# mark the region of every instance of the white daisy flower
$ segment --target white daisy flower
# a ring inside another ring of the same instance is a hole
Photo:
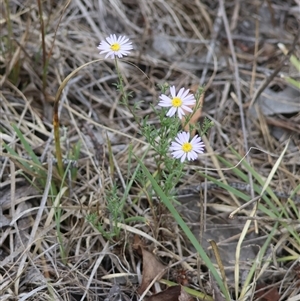
[[[163,94],[159,97],[161,101],[157,104],[160,106],[165,107],[171,107],[169,111],[167,112],[166,116],[171,117],[177,112],[179,118],[181,119],[185,115],[185,111],[188,112],[192,112],[192,109],[188,106],[192,106],[196,104],[196,100],[194,96],[195,95],[189,94],[189,89],[187,89],[181,88],[176,96],[176,93],[175,86],[171,86],[173,87],[170,87],[171,98]]]
[[[101,42],[99,46],[97,48],[102,51],[100,51],[100,54],[105,53],[107,53],[106,54],[105,58],[109,57],[113,59],[116,57],[122,58],[124,56],[128,55],[133,48],[131,42],[129,42],[129,39],[124,36],[120,36],[117,38],[115,34],[111,34],[110,36],[106,38],[106,42],[105,40]]]
[[[187,157],[188,161],[197,159],[197,154],[201,154],[204,152],[204,148],[205,146],[200,137],[197,135],[194,136],[190,142],[190,133],[188,132],[181,132],[176,136],[175,141],[172,142],[170,147],[169,149],[172,153],[172,157],[179,159],[182,163]]]

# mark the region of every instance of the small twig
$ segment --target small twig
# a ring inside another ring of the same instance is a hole
[[[300,36],[300,30],[298,30],[298,32],[294,39],[293,43],[290,49],[287,54],[284,58],[275,69],[272,74],[263,81],[261,85],[256,92],[253,97],[250,103],[249,108],[251,108],[257,99],[260,95],[270,83],[276,76],[281,70],[284,65],[290,58],[290,57],[294,51]]]
[[[40,27],[42,42],[42,62],[43,66],[42,83],[42,92],[44,97],[44,101],[46,101],[46,91],[47,81],[46,83],[47,75],[47,65],[48,65],[46,52],[45,37],[45,30],[44,26],[43,13],[41,0],[37,0],[39,13]]]
[[[242,205],[230,213],[229,218],[232,219],[233,219],[234,215],[240,211],[241,210],[247,207],[253,203],[260,200],[262,196],[260,195],[252,199],[246,203]]]
[[[260,217],[254,216],[256,217],[244,216],[239,216],[238,215],[237,220],[248,220],[259,221],[269,223],[275,223],[275,222],[291,224],[295,224],[299,226],[299,220],[288,219],[278,218],[272,218]]]
[[[215,20],[213,27],[212,35],[212,39],[209,46],[207,46],[208,50],[208,52],[206,58],[206,62],[204,67],[202,73],[200,81],[200,86],[202,86],[204,84],[206,75],[208,70],[208,66],[211,61],[211,59],[213,55],[216,43],[217,38],[219,34],[222,22],[221,21],[221,16],[222,16],[221,12],[221,8],[220,6],[217,14],[217,18]],[[215,73],[217,68],[216,67],[217,63],[215,59],[214,60]],[[208,81],[210,82],[205,86],[209,86],[211,82],[212,80]]]
[[[234,31],[237,25],[239,18],[239,13],[241,5],[240,4],[240,0],[235,0],[235,4],[234,7],[231,21],[230,28],[231,31]]]
[[[233,66],[234,70],[234,74],[236,86],[236,91],[239,108],[240,114],[241,124],[243,135],[243,137],[245,152],[247,152],[248,148],[247,134],[246,130],[244,113],[243,108],[242,98],[240,84],[240,79],[238,65],[235,51],[231,34],[227,17],[224,6],[224,0],[219,0],[220,5],[222,9],[222,13],[223,21],[228,40],[229,46],[231,53]],[[253,182],[252,175],[250,171],[248,171],[248,175],[249,183],[251,187],[251,197],[254,198]],[[250,162],[250,157],[246,155],[246,159],[249,165],[251,165]]]
[[[252,70],[250,86],[250,91],[249,93],[252,97],[253,93],[254,87],[256,79],[257,67],[258,48],[259,46],[259,21],[257,18],[255,21],[255,37],[256,37],[254,49],[254,55],[253,66]]]

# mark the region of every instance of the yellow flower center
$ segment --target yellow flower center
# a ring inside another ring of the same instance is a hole
[[[113,43],[112,45],[111,43],[110,49],[115,52],[120,50],[120,48],[121,48],[119,43]]]
[[[182,150],[186,153],[190,152],[192,149],[193,148],[191,143],[187,142],[186,142],[182,144]]]
[[[172,100],[172,106],[175,107],[180,107],[182,104],[182,100],[178,97],[174,97]]]

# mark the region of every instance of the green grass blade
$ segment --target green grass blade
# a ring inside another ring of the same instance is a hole
[[[283,212],[286,217],[288,218],[288,215],[284,207],[281,203],[278,198],[274,193],[271,188],[267,185],[266,184],[266,180],[265,180],[261,177],[259,173],[256,172],[252,166],[250,166],[246,160],[242,160],[242,163],[245,168],[250,171],[253,176],[263,188],[262,192],[266,191],[269,194],[273,201],[275,201],[279,207]],[[267,202],[273,212],[276,213],[277,217],[281,216],[280,215],[280,211],[279,213],[278,209],[270,199],[268,202]],[[242,159],[242,158],[235,150],[231,148],[231,151],[238,157],[236,158]]]
[[[237,189],[230,186],[210,176],[200,172],[198,172],[200,175],[206,178],[210,181],[214,183],[225,190],[230,192],[239,198],[247,202],[248,201],[251,199],[248,195],[242,192]],[[260,210],[272,218],[276,218],[279,217],[275,214],[274,214],[272,210],[266,208],[263,204],[259,203],[258,208]],[[255,184],[254,189],[256,186],[256,192],[260,193],[259,192],[261,189],[262,188],[256,185]],[[268,198],[265,196],[263,196],[263,198]]]
[[[32,159],[35,164],[37,165],[41,165],[41,163],[36,155],[33,151],[32,148],[27,141],[22,133],[17,127],[15,124],[12,124],[12,126],[20,140],[23,145],[25,149],[25,150]]]
[[[277,224],[276,222],[262,247],[260,249],[256,259],[251,267],[241,290],[240,297],[241,301],[244,298],[246,293],[247,293],[247,289],[250,285],[251,281],[253,278],[254,274],[258,269],[258,265],[260,265],[266,252],[268,247],[270,247],[271,241],[278,227],[278,222]]]
[[[146,175],[150,181],[154,190],[160,198],[163,203],[168,209],[173,216],[176,221],[182,229],[201,257],[217,282],[222,292],[225,296],[226,300],[231,300],[228,292],[221,278],[213,264],[196,238],[184,221],[168,198],[158,184],[154,178],[150,173],[146,167],[142,162],[142,161],[137,158],[137,159],[143,170]]]
[[[231,170],[245,183],[249,184],[248,174],[247,174],[240,170],[232,164],[223,158],[219,156],[218,155],[218,159],[226,166],[233,169]],[[262,198],[265,202],[269,204],[270,208],[275,212],[277,211],[276,208],[270,200],[270,199],[265,193],[262,197]],[[261,194],[262,186],[256,185],[258,184],[253,184],[253,188],[255,192],[259,195]],[[274,217],[277,216],[279,215],[274,215]],[[266,210],[268,210],[267,208]]]
[[[32,170],[32,169],[29,163],[25,161],[27,161],[27,160],[20,158],[19,154],[13,149],[8,145],[5,143],[3,143],[3,145],[7,152],[13,157],[15,157],[16,160],[23,166],[24,166],[24,168],[28,170]]]
[[[297,89],[300,89],[300,82],[290,77],[282,76],[286,82],[293,86]]]

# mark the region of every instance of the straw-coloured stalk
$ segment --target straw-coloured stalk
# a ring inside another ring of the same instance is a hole
[[[64,80],[58,89],[57,93],[56,93],[54,105],[53,110],[53,120],[54,134],[55,146],[57,163],[59,174],[62,178],[64,174],[64,169],[62,159],[62,154],[60,142],[59,123],[59,117],[58,113],[59,105],[59,101],[63,90],[66,86],[70,79],[80,71],[80,70],[89,65],[104,60],[102,59],[98,59],[89,62],[80,66],[69,74]]]

